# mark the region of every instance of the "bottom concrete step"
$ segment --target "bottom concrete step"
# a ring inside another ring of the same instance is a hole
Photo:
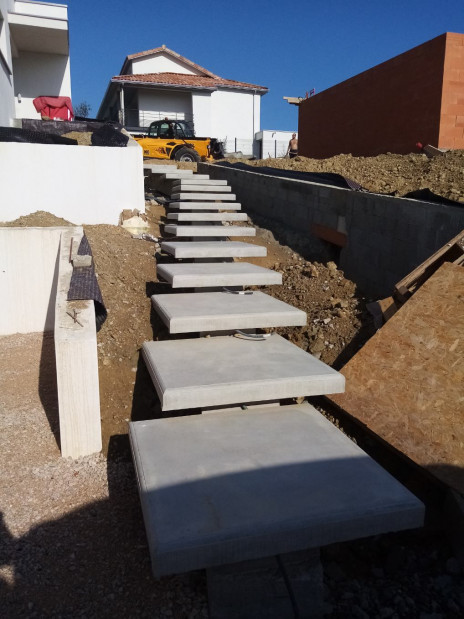
[[[267,255],[267,249],[262,246],[243,242],[222,240],[217,242],[211,241],[197,242],[179,241],[181,242],[172,241],[162,242],[161,247],[163,251],[173,256],[177,259],[188,258],[219,258],[242,257],[259,257]]]
[[[198,263],[164,264],[157,264],[157,275],[170,284],[173,288],[239,286],[282,284],[282,274],[275,271],[244,262],[229,262],[227,263]]]
[[[424,506],[418,499],[310,405],[306,404],[232,413],[212,414],[134,422],[130,424],[130,438],[153,569],[156,577],[278,555],[384,533],[423,526]]]
[[[285,398],[339,393],[344,391],[344,376],[280,336],[273,334],[264,340],[250,340],[231,336],[151,342],[143,343],[143,357],[153,381],[162,405],[162,410],[174,410],[281,399]]]
[[[306,324],[306,313],[259,291],[250,292],[246,294],[238,294],[226,292],[209,292],[174,294],[152,295],[152,303],[154,308],[168,327],[171,333],[179,333],[272,327],[287,326],[300,326]]]

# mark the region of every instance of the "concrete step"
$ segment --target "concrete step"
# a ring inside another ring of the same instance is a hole
[[[256,559],[422,526],[425,508],[419,500],[308,403],[297,406],[286,406],[229,413],[189,416],[132,422],[129,431],[153,570],[156,577]],[[197,362],[195,357],[187,367],[190,372]]]
[[[218,202],[194,202],[176,201],[168,203],[168,207],[171,209],[188,210],[186,211],[199,210],[218,210],[222,211],[229,210],[234,210],[236,211],[241,210],[241,204],[236,202],[228,202],[227,204]]]
[[[220,193],[230,193],[232,189],[229,185],[212,185],[200,184],[202,185],[191,184],[182,181],[181,183],[174,183],[171,192],[173,194],[185,192]]]
[[[240,226],[204,225],[206,226],[192,225],[185,225],[165,224],[164,229],[164,234],[171,234],[177,237],[217,237],[248,236],[255,236],[256,232],[254,228],[250,227]]]
[[[180,172],[186,175],[193,175],[193,170],[178,170],[177,165],[155,164],[143,164],[144,171],[148,171],[149,173],[158,174],[162,174]]]
[[[182,192],[180,193],[173,193],[171,196],[172,199],[176,201],[192,200],[201,201],[213,201],[217,200],[226,201],[235,201],[236,199],[235,194],[226,193],[222,193],[216,192],[217,193],[200,192],[196,193]]]
[[[246,213],[229,213],[225,212],[221,213],[206,213],[198,212],[196,213],[182,212],[167,213],[167,219],[184,222],[201,221],[201,222],[216,221],[247,221],[248,217]]]
[[[294,326],[306,325],[306,313],[259,291],[254,291],[247,294],[240,294],[225,292],[211,292],[153,295],[151,299],[154,308],[172,333],[180,333],[273,327]]]
[[[219,287],[261,285],[280,285],[282,281],[282,274],[275,271],[244,262],[227,262],[223,263],[193,263],[171,264],[157,264],[157,276],[170,283],[173,288],[206,287]]]
[[[209,176],[205,175],[198,175],[196,174],[192,177],[186,178],[182,178],[178,180],[174,180],[173,186],[181,185],[206,186],[225,186],[228,184],[227,180],[217,179],[209,179]]]
[[[164,410],[170,410],[257,402],[304,396],[311,396],[344,392],[344,376],[280,336],[274,334],[265,339],[256,341],[230,336],[151,342],[143,343],[143,356]]]
[[[161,250],[173,256],[177,259],[188,258],[213,258],[258,257],[267,255],[267,248],[249,243],[230,241],[220,241],[190,242],[186,241],[180,242],[170,241],[166,241],[161,244]]]
[[[161,180],[173,181],[182,180],[187,180],[191,181],[195,178],[197,182],[209,182],[209,175],[204,175],[196,174],[194,178],[192,173],[191,175],[192,170],[179,170],[176,172],[163,174]]]

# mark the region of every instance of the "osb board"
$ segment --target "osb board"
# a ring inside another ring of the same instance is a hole
[[[367,343],[342,370],[346,378],[346,394],[331,396],[331,400],[387,442],[455,489],[464,493],[464,267],[445,262],[436,272]]]

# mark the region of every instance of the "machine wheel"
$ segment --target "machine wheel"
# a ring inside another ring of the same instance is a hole
[[[193,149],[186,147],[182,147],[175,153],[174,158],[176,161],[193,162],[197,162],[201,161],[201,159],[197,152]]]

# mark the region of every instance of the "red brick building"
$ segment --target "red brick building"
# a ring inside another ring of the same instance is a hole
[[[417,152],[416,142],[451,149],[464,149],[464,34],[446,33],[374,67],[301,102],[299,106],[299,151],[301,155],[317,158],[324,158],[343,153],[350,153],[356,156],[371,156],[387,152],[404,153]]]

